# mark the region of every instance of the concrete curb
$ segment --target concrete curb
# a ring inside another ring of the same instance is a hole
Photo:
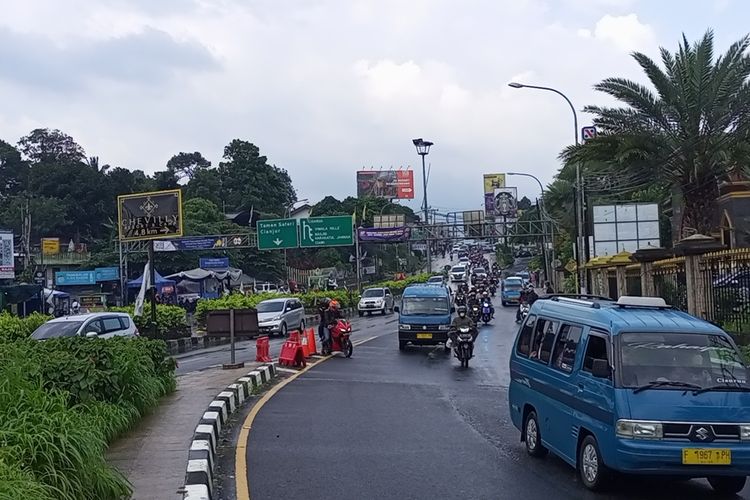
[[[240,408],[244,401],[250,397],[254,388],[258,387],[274,378],[277,374],[275,363],[268,363],[251,371],[244,376],[239,378],[216,396],[204,413],[195,429],[189,450],[183,498],[185,500],[212,500],[214,496],[214,477],[220,436],[232,414]]]
[[[169,354],[171,355],[178,354],[194,350],[204,349],[213,346],[227,344],[229,343],[229,338],[221,338],[205,336],[203,337],[189,337],[166,341]]]

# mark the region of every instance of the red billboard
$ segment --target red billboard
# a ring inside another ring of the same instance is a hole
[[[371,196],[392,199],[414,199],[414,179],[412,170],[367,170],[367,171],[357,171],[357,196],[362,197]]]

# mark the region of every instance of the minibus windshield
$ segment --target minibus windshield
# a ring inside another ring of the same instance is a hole
[[[448,301],[446,297],[404,297],[402,300],[402,314],[407,315],[446,315],[449,311]]]
[[[725,336],[710,334],[649,333],[624,333],[619,336],[619,343],[621,364],[620,371],[622,386],[633,388],[656,382],[674,382],[690,384],[702,387],[711,387],[720,386],[749,388],[746,367],[740,354]],[[664,389],[675,388],[674,385],[665,384],[657,386]]]

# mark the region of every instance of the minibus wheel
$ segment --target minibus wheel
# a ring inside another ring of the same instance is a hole
[[[532,409],[528,414],[524,425],[524,429],[526,450],[528,454],[534,457],[542,457],[546,455],[548,451],[542,444],[540,428],[536,412]]]
[[[600,491],[606,488],[609,480],[609,470],[603,462],[596,439],[591,435],[587,435],[583,440],[579,448],[578,465],[579,474],[584,486],[593,491]]]
[[[709,483],[716,492],[723,495],[727,495],[739,493],[744,488],[746,481],[746,476],[711,476],[707,478]]]

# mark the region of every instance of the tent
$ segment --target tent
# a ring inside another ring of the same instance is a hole
[[[157,272],[155,274],[155,279],[157,290],[161,290],[162,287],[167,286],[174,286],[176,282],[171,279],[165,278]],[[143,274],[137,278],[128,282],[128,288],[140,288],[143,280]]]
[[[242,286],[248,286],[253,280],[239,269],[228,267],[230,268],[212,269],[195,268],[191,270],[179,272],[168,276],[168,278],[180,280],[178,288],[180,294],[198,294],[204,298],[215,298],[219,296],[227,284],[231,287],[239,287],[242,282]]]

